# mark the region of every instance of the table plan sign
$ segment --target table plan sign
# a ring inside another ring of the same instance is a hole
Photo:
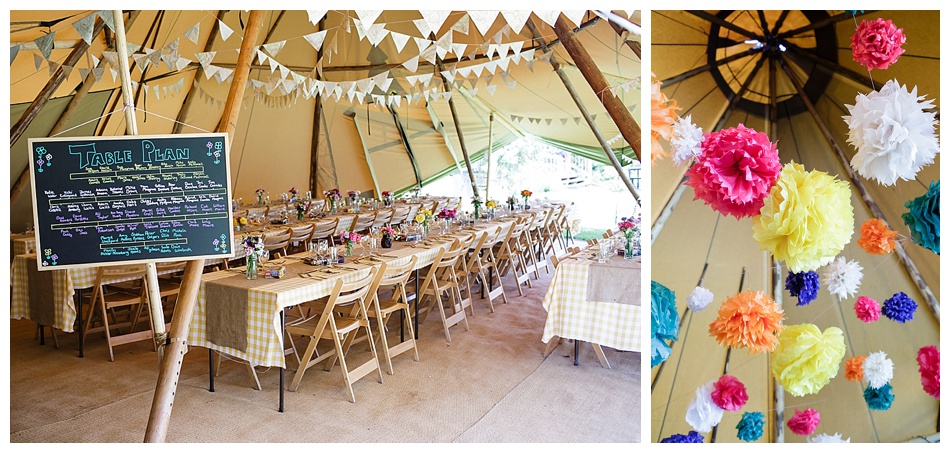
[[[232,256],[231,196],[227,133],[176,135],[33,139],[29,141],[38,267],[42,269],[67,268],[91,264],[118,264]]]

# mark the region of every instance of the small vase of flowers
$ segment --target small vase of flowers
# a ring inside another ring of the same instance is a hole
[[[247,218],[243,216],[234,216],[233,220],[235,229],[240,232],[245,230],[248,222]]]
[[[324,192],[324,196],[326,197],[327,201],[327,205],[330,213],[334,215],[337,211],[337,203],[341,198],[341,194],[338,188],[334,188],[328,190]]]
[[[264,249],[263,239],[259,236],[253,236],[249,235],[244,237],[243,244],[245,249],[246,265],[246,269],[245,273],[248,280],[253,280],[258,278],[258,264],[262,254],[267,252]]]
[[[360,233],[343,231],[340,235],[340,241],[344,244],[346,252],[345,251],[345,256],[349,257],[352,256],[354,243],[358,243],[361,239]]]
[[[633,216],[629,218],[623,217],[618,225],[618,228],[625,239],[624,256],[625,259],[633,259],[637,251],[638,247],[639,237],[640,233],[639,228],[639,218]]]
[[[255,192],[257,196],[257,204],[260,205],[265,205],[264,196],[266,192],[263,188],[258,188]]]
[[[528,203],[529,197],[531,197],[533,193],[529,190],[526,189],[521,191],[521,195],[523,199],[524,203],[524,209],[530,209],[530,207]]]
[[[479,216],[479,212],[482,202],[478,195],[477,194],[472,198],[472,202],[474,214],[474,219],[478,220]]]
[[[395,231],[392,227],[388,226],[383,226],[380,230],[382,236],[381,241],[381,248],[391,248],[394,235],[395,235]]]

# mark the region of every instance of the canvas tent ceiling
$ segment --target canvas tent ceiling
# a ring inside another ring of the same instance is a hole
[[[235,195],[249,200],[259,186],[276,193],[309,185],[312,145],[317,142],[317,190],[402,190],[460,168],[462,149],[446,96],[452,97],[468,153],[476,160],[489,145],[489,114],[494,113],[491,142],[494,149],[526,133],[605,163],[607,158],[550,64],[522,20],[532,20],[546,43],[556,40],[551,12],[425,11],[404,10],[372,11],[338,11],[266,10],[259,49],[231,148],[232,180]],[[140,134],[190,133],[216,130],[240,46],[247,11],[139,11],[126,18]],[[15,11],[11,11],[11,127],[21,118],[12,109],[32,102],[81,37],[79,30],[101,17],[96,11]],[[625,41],[640,41],[635,33],[620,34],[593,12],[564,12],[581,29],[575,33],[625,106],[639,119],[639,58]],[[69,76],[48,98],[68,99],[88,73],[95,79],[91,92],[111,94],[102,115],[122,111],[115,62],[103,36],[98,34],[77,63],[63,68]],[[635,156],[597,97],[561,46],[552,45],[553,57],[560,63],[601,132],[626,165]],[[122,114],[103,117],[95,125],[95,135],[122,135],[126,129]],[[30,136],[46,136],[58,117],[31,125]],[[416,163],[414,167],[394,121],[396,117],[405,131]],[[12,185],[25,166],[25,159],[11,158]],[[25,155],[26,137],[11,144],[11,155]],[[320,102],[319,138],[313,137],[318,98]],[[639,12],[613,12],[638,24]],[[63,136],[89,135],[88,128],[66,131]],[[450,79],[446,93],[438,63]],[[62,128],[68,130],[81,122],[77,115]],[[436,32],[425,35],[423,31],[438,23]],[[47,58],[42,49],[52,44]]]
[[[736,426],[743,411],[766,413],[766,434],[760,441],[775,441],[776,416],[768,354],[749,355],[743,350],[726,351],[707,332],[721,302],[741,289],[753,289],[772,294],[773,283],[769,257],[752,238],[752,221],[721,216],[700,200],[693,200],[693,190],[687,186],[658,235],[654,231],[652,279],[674,290],[683,324],[669,359],[652,370],[652,433],[655,441],[691,429],[683,417],[695,389],[727,372],[747,385],[750,401],[740,412],[727,412],[718,428],[717,442],[738,442]],[[788,40],[809,52],[822,43],[817,53],[854,73],[867,75],[867,70],[853,61],[849,44],[856,22],[842,11],[739,11],[653,11],[651,20],[652,68],[658,80],[667,80],[661,91],[680,105],[679,116],[692,115],[692,121],[708,132],[728,109],[729,99],[707,67],[688,78],[678,77],[707,64],[717,68],[732,93],[747,85],[746,99],[726,118],[723,128],[743,124],[758,131],[768,132],[784,164],[791,160],[849,181],[813,116],[804,107],[789,79],[778,69],[775,92],[779,102],[777,128],[770,130],[768,121],[769,72],[767,63],[751,78],[760,54],[752,53],[723,64],[722,60],[749,50],[748,37],[716,24],[714,17],[759,34],[762,19],[773,26],[784,16],[783,32],[822,22],[826,25]],[[784,297],[785,325],[812,323],[823,329],[834,325],[846,332],[846,358],[884,350],[894,362],[893,386],[896,397],[891,410],[869,411],[863,397],[864,386],[844,379],[844,363],[831,383],[817,394],[796,398],[784,392],[785,420],[808,406],[822,413],[817,433],[841,433],[853,442],[904,441],[939,431],[939,402],[922,391],[916,360],[919,347],[939,344],[939,319],[924,303],[921,295],[894,255],[870,256],[857,245],[858,230],[841,254],[860,263],[865,271],[859,293],[881,301],[902,290],[919,304],[914,320],[904,325],[885,319],[868,325],[855,318],[852,299],[837,302],[824,288],[809,306],[797,307],[787,291],[781,291],[788,268],[782,266],[777,284]],[[876,87],[893,78],[939,104],[939,13],[924,11],[866,11],[856,19],[889,18],[906,32],[905,54],[887,70],[873,70]],[[872,90],[843,70],[815,63],[798,52],[784,52],[793,71],[808,80],[824,80],[827,85],[815,93],[814,106],[850,160],[855,150],[847,143],[848,129],[841,117],[848,114],[844,104],[854,104],[856,94]],[[939,180],[939,154],[935,163],[920,170],[915,181],[901,181],[889,188],[864,179],[864,184],[880,206],[889,224],[905,236],[910,235],[900,216],[905,211],[904,202],[923,194],[930,182]],[[676,194],[686,169],[664,158],[652,167],[652,216],[655,223]],[[939,256],[907,240],[902,243],[939,301]],[[701,285],[713,291],[715,300],[704,312],[686,311],[686,298],[702,277]],[[871,216],[851,184],[856,230]],[[778,429],[786,442],[804,442],[781,424]]]

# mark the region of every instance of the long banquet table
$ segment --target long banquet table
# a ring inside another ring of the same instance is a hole
[[[603,366],[610,368],[600,346],[606,346],[625,351],[640,351],[642,320],[640,303],[641,287],[641,258],[627,259],[614,255],[608,263],[600,263],[590,257],[586,251],[561,261],[558,265],[542,304],[548,313],[541,341],[551,345],[563,338],[589,342],[593,344]]]

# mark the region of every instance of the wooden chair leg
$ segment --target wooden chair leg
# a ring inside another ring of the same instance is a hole
[[[601,346],[595,343],[591,343],[598,359],[603,367],[609,369],[611,368]]]
[[[542,357],[546,358],[561,344],[563,340],[557,336],[553,336],[548,342],[546,346],[545,350]]]

